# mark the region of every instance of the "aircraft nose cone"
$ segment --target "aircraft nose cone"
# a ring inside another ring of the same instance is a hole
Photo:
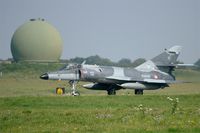
[[[49,78],[48,74],[46,72],[44,75],[43,73],[40,77],[41,79],[48,80]]]

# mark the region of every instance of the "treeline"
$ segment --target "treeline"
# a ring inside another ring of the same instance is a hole
[[[66,60],[62,60],[62,62],[73,63],[81,64],[82,62],[86,61],[86,64],[93,64],[100,65],[111,66],[128,67],[135,67],[145,62],[147,60],[143,58],[139,58],[133,61],[131,61],[131,60],[127,58],[123,58],[117,62],[114,62],[107,58],[103,58],[97,55],[93,56],[90,56],[86,58],[80,57],[70,58],[72,59]],[[192,69],[200,69],[200,59],[198,59],[195,63],[194,61],[194,65],[195,65],[197,66]],[[181,61],[177,61],[178,64],[183,64],[185,63]]]
[[[107,58],[103,58],[97,55],[93,55],[95,56],[90,56],[86,58],[81,57],[77,57],[69,59],[62,59],[61,58],[60,63],[45,63],[43,64],[48,64],[48,66],[52,66],[49,64],[54,64],[53,66],[55,69],[55,66],[61,66],[63,64],[67,64],[71,63],[80,64],[86,61],[86,64],[92,64],[108,66],[112,66],[127,67],[135,67],[145,62],[147,60],[143,58],[139,58],[133,61],[131,59],[125,58],[120,59],[118,62],[111,61],[111,60]],[[33,62],[22,62],[18,63],[13,63],[16,65],[9,65],[12,66],[16,66],[12,69],[21,68],[27,65],[27,64],[31,64],[35,66],[40,65],[38,66],[42,65],[41,63]],[[195,68],[200,69],[200,59],[199,59],[194,63],[197,67]],[[4,60],[4,62],[9,61],[13,62],[13,60],[11,59],[7,60]],[[176,62],[180,64],[184,63],[185,62],[178,61]],[[2,64],[8,64],[6,63],[2,63],[2,60],[0,63],[1,64],[0,66],[2,66]]]
[[[103,58],[97,55],[94,56],[90,56],[86,58],[81,57],[77,57],[67,60],[61,60],[61,62],[71,63],[75,63],[80,64],[84,62],[85,60],[86,62],[86,64],[94,64],[98,65],[111,66],[128,67],[134,67],[139,65],[145,62],[146,60],[143,58],[139,58],[134,61],[129,60],[131,59],[123,58],[117,62],[114,62],[107,58]]]

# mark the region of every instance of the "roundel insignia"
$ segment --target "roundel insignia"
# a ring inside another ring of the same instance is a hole
[[[154,79],[158,79],[158,75],[155,74],[154,77]]]

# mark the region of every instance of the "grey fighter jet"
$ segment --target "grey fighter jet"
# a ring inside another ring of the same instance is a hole
[[[153,90],[161,88],[169,87],[169,84],[176,83],[175,77],[172,72],[179,64],[176,64],[177,60],[181,50],[181,46],[174,46],[169,49],[165,49],[165,51],[159,55],[134,68],[123,68],[121,67],[107,66],[89,65],[84,63],[80,64],[74,64],[69,65],[58,71],[46,73],[40,76],[41,79],[48,80],[65,80],[69,81],[69,82],[72,87],[72,95],[78,95],[76,89],[76,85],[78,81],[82,81],[93,82],[82,86],[85,88],[93,90],[106,90],[109,95],[116,95],[116,90],[123,89],[134,89],[136,95],[142,95],[144,90]],[[179,65],[183,66],[183,64]]]

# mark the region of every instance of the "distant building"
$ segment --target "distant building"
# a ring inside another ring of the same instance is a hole
[[[11,42],[11,50],[13,57],[14,61],[18,62],[22,61],[51,62],[55,62],[59,61],[62,51],[63,43],[60,35],[58,31],[53,26],[48,23],[43,19],[30,19],[30,21],[24,24],[17,29],[13,35]]]

